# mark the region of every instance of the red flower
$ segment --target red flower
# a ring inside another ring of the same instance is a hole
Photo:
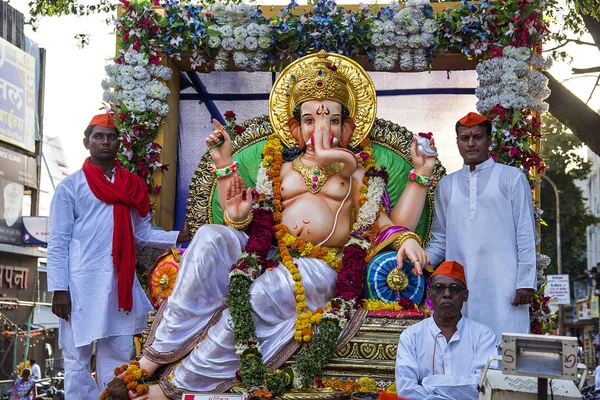
[[[139,52],[141,47],[141,43],[137,40],[136,40],[133,45],[134,50],[138,51]]]
[[[431,132],[425,133],[422,132],[418,133],[419,138],[420,137],[423,137],[427,139],[431,139],[432,138],[432,134]]]
[[[410,310],[415,308],[415,304],[414,303],[410,298],[406,297],[401,297],[401,298],[397,300],[397,302],[402,308],[406,310]]]
[[[366,268],[365,258],[366,256],[366,251],[356,244],[352,244],[344,249],[342,259],[342,267],[336,281],[336,297],[339,297],[347,301],[351,301],[353,299],[358,299],[363,290],[363,281]]]
[[[162,186],[160,185],[158,185],[156,186],[152,189],[153,194],[154,193],[160,193],[160,192],[162,188]]]
[[[157,65],[161,63],[160,62],[161,58],[159,54],[154,53],[150,53],[149,56],[149,63],[153,65]]]
[[[242,134],[244,132],[244,128],[242,126],[238,125],[237,124],[234,128],[235,133],[238,135]]]
[[[266,259],[274,236],[275,235],[274,220],[272,212],[262,209],[257,209],[253,210],[254,216],[248,231],[249,238],[246,247],[246,252],[250,254],[254,253],[257,254],[260,259]]]
[[[234,119],[236,118],[236,114],[233,111],[229,110],[224,113],[224,117],[227,119],[231,118]]]
[[[167,171],[169,170],[168,166],[169,168],[169,164],[162,164],[164,165],[160,165],[162,166],[160,167],[162,171]]]

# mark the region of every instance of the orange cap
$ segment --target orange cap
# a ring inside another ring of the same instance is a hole
[[[100,126],[112,128],[117,128],[115,123],[113,117],[111,116],[107,113],[103,113],[94,116],[88,125],[89,126],[93,125],[98,126]]]
[[[432,277],[436,275],[443,275],[458,279],[466,286],[466,280],[464,271],[464,267],[459,263],[455,261],[445,261],[438,266],[435,270],[431,276]]]
[[[469,112],[469,113],[458,121],[460,124],[466,127],[472,127],[480,124],[488,120],[487,119],[487,118],[479,114],[473,112]]]

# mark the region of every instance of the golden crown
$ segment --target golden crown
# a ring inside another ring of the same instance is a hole
[[[296,81],[291,94],[292,95],[291,102],[294,107],[307,101],[314,100],[328,100],[335,101],[349,107],[350,96],[348,84],[344,76],[338,71],[338,67],[331,60],[327,58],[328,53],[321,51],[311,67],[302,72],[300,76],[291,76],[292,83]]]
[[[294,61],[284,69],[277,79],[272,89],[269,101],[269,112],[272,129],[279,135],[286,146],[298,145],[288,126],[289,119],[294,117],[294,110],[297,105],[310,100],[330,100],[338,102],[346,106],[356,126],[351,142],[351,146],[358,146],[363,139],[368,136],[376,116],[376,97],[374,85],[367,73],[358,63],[348,57],[338,54],[321,51],[316,54],[311,54]]]

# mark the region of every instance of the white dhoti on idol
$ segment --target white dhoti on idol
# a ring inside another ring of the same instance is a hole
[[[151,335],[152,342],[143,351],[145,357],[162,364],[176,361],[186,354],[185,349],[192,347],[191,353],[176,366],[169,379],[174,386],[192,391],[213,391],[218,385],[235,377],[239,364],[235,351],[235,340],[229,310],[225,309],[219,321],[208,329],[205,339],[195,339],[207,326],[215,313],[225,305],[231,266],[237,262],[247,242],[247,235],[230,227],[219,225],[205,225],[198,230],[182,258],[180,268],[173,292],[169,299],[157,329]],[[253,317],[264,360],[268,363],[293,337],[296,314],[295,284],[286,267],[281,265],[266,271],[251,284],[250,292]],[[301,273],[308,307],[312,311],[324,306],[333,297],[337,274],[326,262],[309,258],[294,259]]]

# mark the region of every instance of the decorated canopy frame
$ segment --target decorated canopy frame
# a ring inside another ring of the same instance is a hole
[[[232,2],[228,5],[211,1],[208,6],[192,5],[172,0],[120,0],[122,4],[116,23],[118,53],[113,64],[106,67],[108,77],[103,81],[105,106],[113,113],[121,134],[122,148],[119,157],[123,166],[137,173],[147,181],[154,203],[155,223],[166,229],[173,228],[176,179],[165,175],[168,166],[177,164],[179,88],[181,71],[244,70],[279,71],[293,59],[321,49],[338,52],[351,57],[368,70],[398,71],[447,70],[477,70],[480,85],[475,91],[478,111],[490,119],[495,127],[492,155],[497,161],[522,168],[528,176],[537,200],[539,175],[546,167],[537,151],[542,133],[539,115],[548,109],[544,99],[548,97],[547,79],[540,73],[551,65],[541,54],[543,39],[548,33],[541,16],[541,0],[518,0],[429,4],[429,0],[413,0],[400,4],[393,2],[385,6],[338,6],[331,0],[312,0],[308,6],[298,6],[293,0],[285,7],[256,6]]]
[[[317,49],[335,50],[354,58],[368,70],[401,71],[477,69],[480,85],[476,90],[478,111],[490,119],[495,127],[492,155],[498,161],[520,167],[527,173],[534,189],[538,180],[536,174],[545,170],[545,164],[536,151],[541,133],[539,114],[548,109],[543,100],[549,95],[547,80],[539,71],[549,68],[549,62],[541,56],[541,42],[548,31],[541,21],[539,1],[495,1],[428,4],[429,0],[413,0],[400,4],[394,2],[384,6],[338,6],[331,0],[316,0],[305,6],[299,6],[292,0],[288,6],[276,7],[215,3],[206,6],[144,0],[132,2],[121,0],[122,4],[116,24],[118,53],[114,63],[106,67],[108,78],[104,82],[106,107],[113,112],[122,137],[122,149],[119,155],[122,165],[146,179],[155,204],[155,222],[168,230],[173,226],[175,195],[175,179],[163,176],[168,166],[177,164],[179,72],[190,70],[205,72],[213,70],[281,70],[289,61]]]

